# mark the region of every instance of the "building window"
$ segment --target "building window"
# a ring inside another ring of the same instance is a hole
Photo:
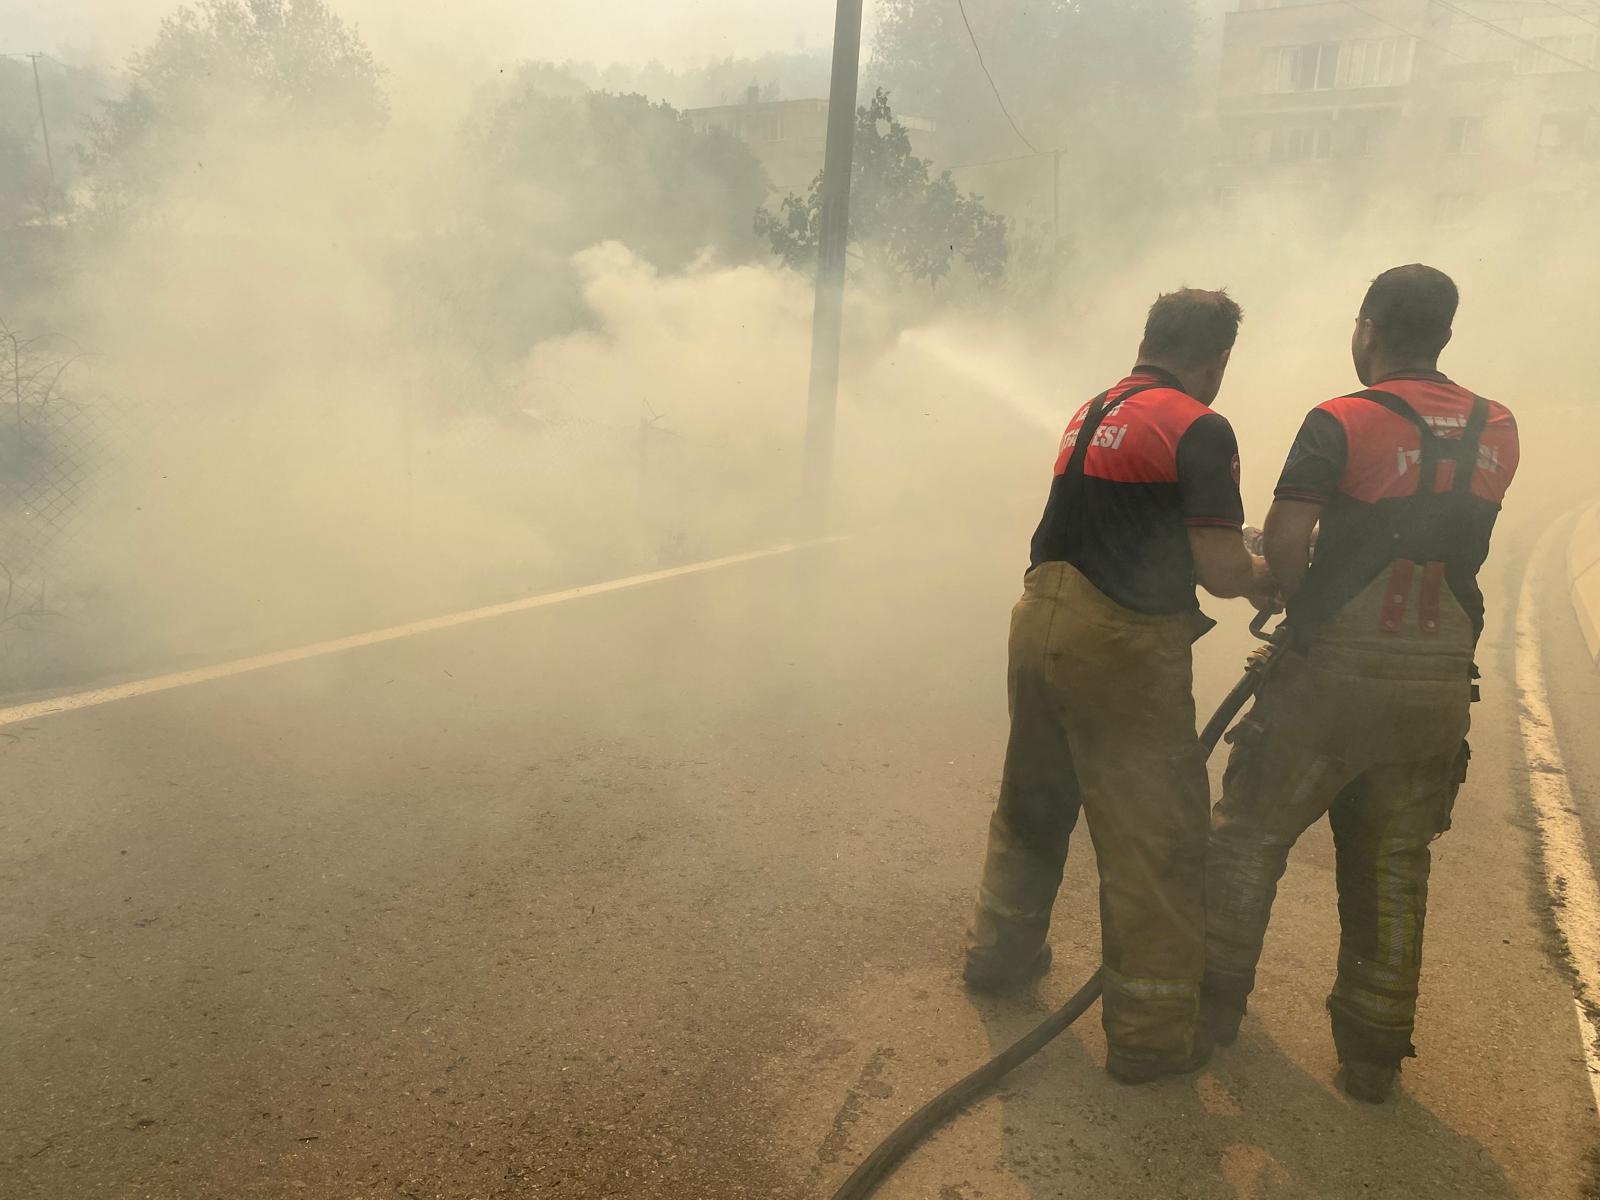
[[[1336,77],[1338,88],[1353,88],[1401,85],[1409,81],[1412,67],[1414,39],[1407,37],[1392,37],[1346,43],[1341,46]]]
[[[1434,213],[1434,223],[1436,227],[1447,229],[1460,229],[1466,226],[1468,217],[1474,202],[1474,196],[1469,193],[1442,193],[1435,196]]]
[[[1282,93],[1402,85],[1410,80],[1415,40],[1406,36],[1343,43],[1325,42],[1272,48],[1264,52],[1262,90],[1269,93]]]
[[[1225,161],[1244,163],[1252,161],[1259,157],[1259,148],[1258,135],[1253,132],[1234,132],[1227,138],[1224,156]]]
[[[1339,51],[1339,43],[1328,42],[1303,45],[1277,47],[1265,51],[1263,91],[1282,93],[1332,89],[1335,85]]]
[[[1545,115],[1541,120],[1536,143],[1537,152],[1542,156],[1558,156],[1593,152],[1597,139],[1596,134],[1597,126],[1588,113],[1576,112]]]
[[[1519,48],[1515,64],[1516,72],[1522,74],[1555,73],[1587,69],[1594,66],[1597,36],[1593,33],[1580,33],[1540,37],[1533,39]]]
[[[1328,126],[1310,128],[1275,129],[1271,134],[1268,151],[1268,160],[1275,162],[1292,162],[1316,159],[1328,159],[1331,155],[1332,131]]]
[[[1372,125],[1361,121],[1350,126],[1341,133],[1343,156],[1350,158],[1367,158],[1372,155],[1374,138]]]
[[[1468,155],[1477,154],[1480,149],[1482,122],[1481,116],[1458,116],[1451,119],[1448,126],[1445,142],[1445,153],[1453,155]]]

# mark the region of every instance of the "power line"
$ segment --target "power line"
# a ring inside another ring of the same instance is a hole
[[[1447,0],[1428,0],[1447,10],[1472,21],[1511,39],[1564,62],[1579,69],[1599,73],[1593,65],[1569,57],[1542,45],[1537,41],[1525,37],[1457,6]]]
[[[957,0],[957,4],[980,67],[989,83],[998,105],[1016,136],[1032,151],[1037,154],[1043,153],[1023,134],[1007,108],[993,77],[984,61],[981,50],[964,7],[964,0]]]
[[[1464,62],[1471,63],[1475,60],[1452,49],[1448,46],[1397,24],[1365,8],[1351,0],[1340,0],[1355,11],[1378,23],[1412,38],[1418,42],[1432,46]]]
[[[1553,0],[1537,0],[1542,4],[1555,9],[1575,19],[1600,29],[1600,21],[1569,8]]]
[[[1575,10],[1553,0],[1507,0],[1507,2],[1526,8],[1553,8],[1586,23],[1600,25],[1593,16]],[[1595,0],[1576,0],[1590,9],[1600,9]],[[1515,18],[1520,21],[1521,17]]]
[[[1455,13],[1525,45],[1541,53],[1550,55],[1579,69],[1595,71],[1595,66],[1568,57],[1525,37],[1443,0],[1428,0]],[[1348,7],[1374,21],[1442,51],[1463,62],[1472,63],[1480,61],[1462,54],[1443,43],[1408,29],[1369,10],[1352,0],[1340,0]],[[1537,0],[1541,3],[1581,20],[1585,19],[1581,15],[1563,7],[1552,0]],[[1590,22],[1599,28],[1600,23]]]

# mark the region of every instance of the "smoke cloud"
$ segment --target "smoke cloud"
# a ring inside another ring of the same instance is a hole
[[[573,162],[637,159],[631,133],[588,119],[577,154],[506,180],[504,159],[484,160],[494,107],[520,94],[503,81],[409,72],[404,57],[383,76],[389,116],[380,126],[277,111],[255,90],[208,79],[203,117],[171,131],[137,219],[76,234],[71,270],[19,303],[20,320],[66,333],[87,352],[65,378],[77,397],[98,398],[113,448],[50,584],[57,619],[47,666],[55,680],[244,652],[761,544],[795,533],[809,348],[810,282],[802,273],[708,244],[699,253],[595,235],[590,203],[574,203]],[[1345,337],[1367,279],[1389,265],[1423,258],[1456,275],[1465,300],[1447,367],[1544,427],[1593,424],[1581,383],[1592,363],[1596,302],[1584,267],[1595,246],[1539,235],[1520,212],[1466,231],[1417,231],[1388,219],[1404,192],[1337,232],[1288,195],[1229,211],[1197,199],[1107,233],[1046,288],[1034,263],[1012,264],[1031,291],[892,284],[862,275],[849,296],[833,521],[840,527],[994,519],[1017,547],[1018,574],[1062,425],[1075,407],[1129,367],[1145,308],[1160,290],[1226,285],[1247,313],[1220,407],[1239,429],[1250,517],[1263,514],[1284,450],[1306,408],[1353,385]],[[1570,435],[1533,451],[1516,501],[1539,489],[1539,458],[1579,444]]]

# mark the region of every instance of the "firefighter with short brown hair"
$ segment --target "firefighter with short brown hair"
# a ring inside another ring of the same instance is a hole
[[[1211,410],[1231,354],[1242,312],[1224,292],[1186,289],[1160,297],[1150,310],[1136,366],[1128,376],[1076,412],[1061,443],[1047,507],[1035,534],[1024,594],[1011,615],[1008,682],[1011,729],[976,910],[968,935],[965,978],[977,990],[998,990],[1030,980],[1049,967],[1045,938],[1078,810],[1087,816],[1099,866],[1107,1068],[1120,1081],[1139,1082],[1198,1068],[1211,1053],[1204,1029],[1197,1024],[1203,955],[1203,891],[1209,796],[1204,754],[1196,734],[1190,643],[1211,624],[1196,603],[1196,580],[1217,597],[1248,595],[1268,605],[1274,592],[1263,563],[1242,546],[1237,443],[1228,421]]]
[[[1287,650],[1277,657],[1250,713],[1235,730],[1221,798],[1213,812],[1208,867],[1204,1012],[1216,1042],[1233,1042],[1251,992],[1276,887],[1295,839],[1326,812],[1334,834],[1341,936],[1336,979],[1327,1003],[1345,1091],[1373,1103],[1388,1097],[1401,1061],[1411,1055],[1432,840],[1448,828],[1455,795],[1465,776],[1474,648],[1483,624],[1483,598],[1477,582],[1502,499],[1519,463],[1518,435],[1512,413],[1446,378],[1436,365],[1450,338],[1459,295],[1448,275],[1416,263],[1386,271],[1371,284],[1357,318],[1351,352],[1363,390],[1328,401],[1309,412],[1290,451],[1264,528],[1265,559],[1287,598]]]

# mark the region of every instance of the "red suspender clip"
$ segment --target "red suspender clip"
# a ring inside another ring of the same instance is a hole
[[[1444,564],[1440,562],[1430,562],[1425,565],[1419,596],[1419,625],[1423,634],[1436,634],[1440,627],[1440,612],[1441,596],[1444,578]]]
[[[1384,632],[1394,633],[1399,631],[1408,605],[1411,587],[1416,564],[1410,559],[1400,559],[1395,562],[1388,584],[1381,612],[1380,626]]]

